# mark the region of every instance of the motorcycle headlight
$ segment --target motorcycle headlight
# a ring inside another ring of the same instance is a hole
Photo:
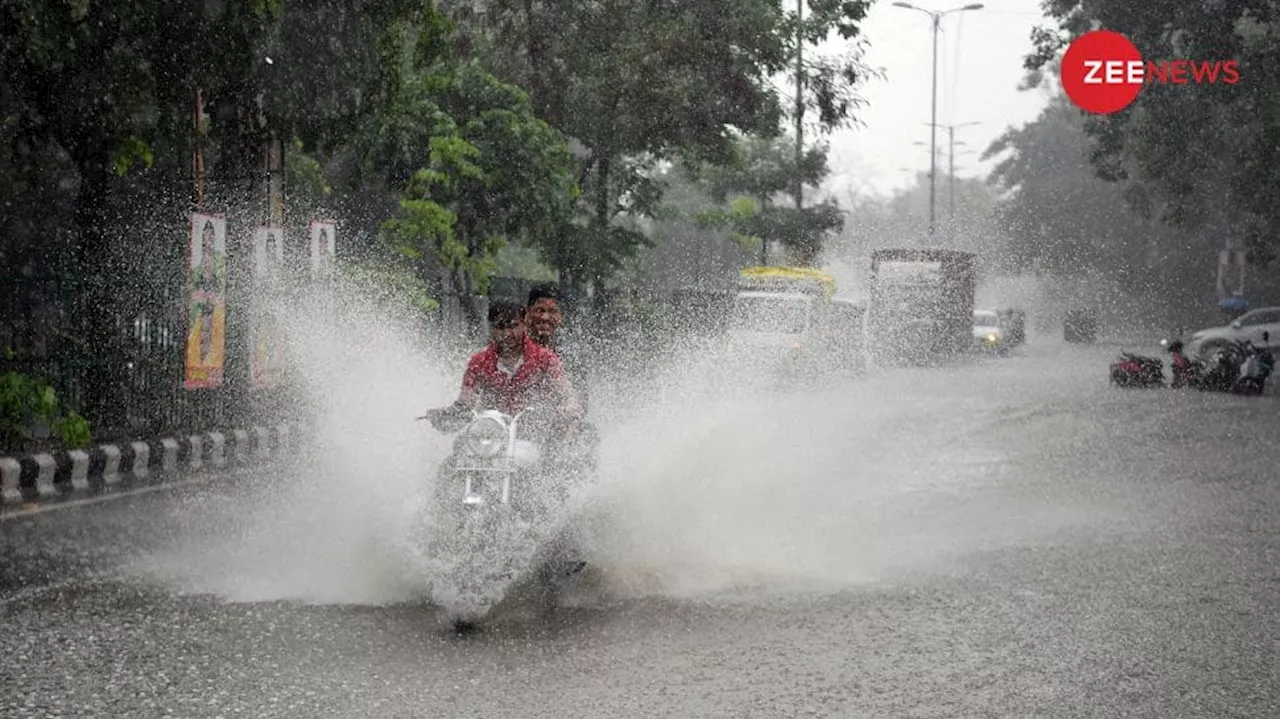
[[[508,439],[508,430],[502,423],[491,417],[481,417],[470,423],[464,432],[465,446],[476,456],[487,459],[498,456],[506,447]]]

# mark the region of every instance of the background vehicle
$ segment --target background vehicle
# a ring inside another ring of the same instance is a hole
[[[1247,341],[1241,343],[1245,358],[1240,370],[1240,374],[1233,388],[1236,393],[1252,395],[1261,395],[1265,390],[1266,383],[1274,370],[1274,357],[1269,348],[1264,345],[1270,340],[1268,332],[1262,332],[1262,344],[1257,344]]]
[[[1164,379],[1163,368],[1163,362],[1160,358],[1143,356],[1127,352],[1121,352],[1119,357],[1110,365],[1110,379],[1113,385],[1124,387],[1150,387],[1163,386]]]
[[[764,368],[788,377],[807,376],[833,367],[858,370],[862,366],[860,306],[843,299],[835,300],[836,282],[829,274],[814,269],[793,267],[753,267],[741,270],[729,327],[729,344],[735,354],[749,357]]]
[[[1018,309],[1006,308],[998,311],[1000,325],[1003,331],[1003,343],[1008,347],[1015,347],[1025,342],[1025,311]]]
[[[975,256],[968,252],[938,249],[883,249],[872,252],[866,327],[867,349],[881,360],[932,360],[943,359],[968,351],[972,343],[973,315],[977,282]]]
[[[1199,387],[1204,376],[1206,368],[1204,362],[1198,358],[1188,356],[1185,352],[1184,343],[1180,340],[1162,340],[1161,343],[1171,355],[1172,373],[1171,387],[1175,388],[1190,387]]]
[[[1231,342],[1218,345],[1209,353],[1205,361],[1205,370],[1198,387],[1203,391],[1211,391],[1226,392],[1231,391],[1240,376],[1242,367],[1246,358],[1246,352],[1242,344],[1238,342]]]
[[[1000,317],[997,312],[988,310],[978,310],[973,313],[973,325],[972,330],[973,344],[978,350],[1003,354],[1007,352],[1008,347],[1005,341],[1005,332],[1001,325]]]
[[[1270,338],[1266,343],[1267,348],[1274,351],[1280,347],[1280,307],[1264,307],[1247,312],[1227,325],[1203,330],[1193,333],[1186,347],[1188,354],[1206,359],[1221,347],[1241,341],[1249,341],[1262,346],[1264,331]]]

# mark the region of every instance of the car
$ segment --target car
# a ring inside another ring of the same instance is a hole
[[[1268,349],[1274,352],[1280,349],[1280,307],[1273,306],[1255,309],[1242,315],[1227,325],[1201,330],[1192,334],[1186,345],[1186,355],[1206,358],[1219,348],[1229,343],[1247,340],[1261,347],[1263,332],[1269,333]]]
[[[1005,354],[1008,348],[1005,339],[1005,332],[1001,325],[999,313],[991,310],[976,310],[973,314],[973,323],[972,334],[975,346],[980,350]]]

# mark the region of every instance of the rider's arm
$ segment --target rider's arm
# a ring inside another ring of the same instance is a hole
[[[471,409],[475,407],[478,397],[478,390],[479,372],[478,365],[474,360],[469,362],[463,375],[459,397],[454,406],[461,409]]]
[[[552,355],[548,360],[546,372],[546,378],[549,387],[556,396],[560,410],[566,415],[574,419],[583,419],[585,414],[575,389],[570,382],[558,357]]]

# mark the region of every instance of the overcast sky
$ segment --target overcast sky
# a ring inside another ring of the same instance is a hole
[[[869,81],[862,90],[870,105],[860,112],[865,127],[841,131],[831,136],[831,190],[845,197],[850,190],[885,194],[912,183],[915,171],[928,171],[932,32],[927,14],[890,5],[890,0],[881,0],[874,5],[862,28],[870,44],[866,58],[869,65],[882,69],[884,78]],[[1043,91],[1018,91],[1023,76],[1022,61],[1031,49],[1030,30],[1037,24],[1051,25],[1040,11],[1038,0],[986,0],[984,9],[953,13],[944,17],[938,40],[938,122],[942,124],[981,123],[956,130],[956,140],[966,144],[957,148],[957,176],[985,176],[988,166],[977,163],[979,154],[1010,125],[1021,125],[1035,118],[1047,101]],[[916,0],[913,4],[929,10],[944,10],[969,4],[962,0]],[[938,146],[945,153],[946,130],[938,129]],[[945,172],[946,154],[939,156],[940,174]]]

